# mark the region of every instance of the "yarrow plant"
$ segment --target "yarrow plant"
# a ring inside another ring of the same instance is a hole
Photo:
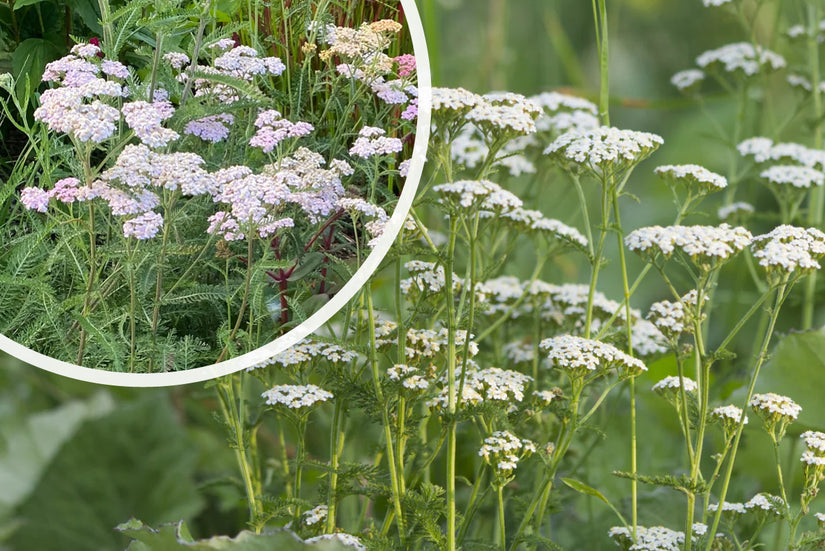
[[[775,540],[775,549],[797,549],[822,540],[822,533],[810,531],[812,503],[825,476],[825,436],[814,431],[803,432],[804,451],[791,450],[803,479],[796,507],[781,453],[801,410],[790,398],[762,391],[758,384],[787,301],[819,270],[825,235],[802,219],[811,193],[819,189],[824,164],[815,149],[764,138],[732,139],[729,169],[712,169],[686,157],[678,164],[646,165],[664,149],[674,158],[682,156],[659,134],[611,126],[606,87],[596,103],[556,91],[528,97],[506,92],[479,94],[460,88],[434,88],[429,183],[412,210],[383,273],[392,284],[392,301],[378,292],[380,281],[370,282],[340,320],[320,338],[353,351],[326,359],[320,352],[327,344],[304,344],[221,386],[224,394],[235,388],[230,428],[243,431],[239,469],[253,474],[246,493],[253,525],[260,526],[276,517],[294,521],[319,518],[317,502],[326,501],[326,518],[300,527],[309,535],[323,521],[326,535],[353,529],[343,510],[352,493],[381,512],[354,525],[367,548],[473,548],[478,542],[508,550],[542,548],[558,532],[559,518],[576,523],[576,514],[565,510],[577,493],[607,505],[620,522],[599,540],[626,550],[748,550]],[[299,444],[291,457],[281,444],[281,479],[290,492],[271,518],[265,506],[276,497],[261,487],[255,439],[257,413],[245,413],[237,393],[252,377],[272,389],[314,384],[333,395],[306,413],[329,421],[329,446],[314,445],[323,463],[306,460],[305,416],[283,407],[270,408],[280,436],[292,425]],[[743,42],[699,56],[699,67],[673,78],[678,89],[700,103],[711,78],[725,88],[746,90],[785,67],[784,58],[766,47]],[[754,495],[753,484],[739,489],[736,465],[745,432],[764,431],[775,453],[767,461],[776,481]],[[619,482],[603,492],[588,485],[590,454],[597,454],[606,427],[622,427],[623,452],[612,457]],[[632,192],[645,201],[644,177],[673,198],[675,210],[657,225],[629,224],[623,215]],[[679,432],[672,442],[670,474],[646,474],[663,450],[655,435],[640,435],[638,424],[668,415],[652,403],[667,402]],[[536,183],[568,191],[578,200],[578,211],[559,221],[540,211]],[[352,466],[341,459],[353,453],[345,444],[361,437],[364,417],[376,425],[375,457]],[[655,526],[661,515],[645,499],[672,491],[667,517],[684,519],[681,525]],[[366,128],[353,148],[369,162],[371,148],[380,148],[384,134]],[[311,500],[295,476],[306,468],[326,473]],[[731,320],[719,307],[733,286],[749,297]],[[778,213],[758,211],[749,189],[761,192],[767,186],[776,200]],[[350,200],[345,209],[380,222],[382,213]],[[372,82],[370,69],[341,68],[360,82]],[[722,10],[739,9],[740,1],[705,3]],[[603,291],[612,285],[624,291],[614,300]],[[605,26],[603,3],[597,3],[596,20]],[[599,48],[608,47],[601,25]]]
[[[141,36],[154,36],[154,43],[122,40],[128,26],[149,16],[143,4],[111,13],[105,11],[103,40],[76,43],[68,54],[46,65],[32,126],[20,98],[1,99],[4,111],[33,144],[18,160],[3,193],[11,213],[4,228],[0,272],[12,279],[0,305],[1,331],[42,353],[80,365],[117,371],[154,372],[187,369],[231,358],[254,349],[291,329],[320,307],[342,285],[382,235],[401,190],[400,166],[411,148],[416,115],[411,102],[417,97],[415,62],[398,8],[381,10],[387,17],[349,27],[332,24],[350,16],[328,3],[303,0],[293,7],[309,17],[283,42],[262,41],[255,26],[240,34],[218,23],[209,8],[194,21],[160,10]],[[404,99],[389,97],[379,86],[396,88]],[[40,279],[43,293],[29,294],[34,279]],[[293,27],[297,22],[284,11],[279,21]],[[339,63],[345,59],[354,72],[340,71]]]
[[[695,2],[693,10],[744,25],[733,45],[701,55],[696,67],[676,76],[671,98],[656,103],[655,117],[638,116],[646,104],[610,88],[606,0],[595,1],[595,17],[601,88],[580,98],[567,88],[531,95],[437,87],[433,92],[433,133],[425,184],[380,272],[338,316],[315,335],[247,370],[210,383],[200,405],[217,411],[238,476],[211,483],[245,506],[249,541],[285,534],[306,542],[368,549],[593,549],[723,551],[818,549],[825,540],[825,517],[819,490],[825,478],[825,440],[817,396],[824,336],[815,327],[822,289],[815,282],[825,249],[818,204],[822,171],[820,87],[789,86],[785,66],[818,83],[821,5],[764,1]],[[336,240],[315,268],[332,272],[369,245],[391,212],[379,200],[403,169],[394,152],[405,137],[366,120],[329,148],[310,148],[310,140],[329,123],[272,103],[244,118],[203,120],[217,113],[203,109],[192,119],[234,131],[242,120],[250,138],[261,131],[261,147],[247,147],[262,160],[251,169],[185,163],[192,174],[219,174],[222,194],[183,195],[200,179],[176,180],[181,199],[210,199],[211,238],[223,241],[221,252],[239,263],[247,239],[283,243],[301,223],[323,223],[336,214]],[[345,25],[342,19],[322,18],[295,26],[306,40],[292,57],[330,64],[327,77],[341,80],[399,116],[420,107],[407,82],[412,61],[389,47],[371,55],[364,50],[383,46],[398,31],[388,22]],[[239,76],[196,70],[179,82],[193,91],[217,89],[231,106],[248,100],[223,86],[233,77],[253,85],[268,66],[241,52],[218,66]],[[28,216],[48,216],[55,202],[87,184],[77,175],[53,187],[27,192]],[[663,122],[673,105],[685,121],[693,107],[710,122],[677,132]],[[151,231],[156,205],[141,213],[121,215],[134,231]],[[277,318],[283,311],[279,299],[252,291],[249,300]],[[170,72],[186,74],[195,56],[205,68],[210,58],[188,53],[170,59]],[[159,123],[195,141],[175,120],[182,110],[172,89],[173,115]],[[130,186],[112,176],[110,186],[122,192],[157,191],[147,185]],[[314,272],[297,268],[285,281],[293,290]],[[294,259],[283,255],[273,267],[254,263],[280,277]],[[307,136],[288,136],[300,120],[314,127]],[[299,194],[301,203],[283,207],[283,194]],[[286,302],[296,313],[307,304],[299,296]],[[204,50],[222,56],[234,41]],[[242,336],[260,330],[257,322],[237,329]],[[134,141],[154,155],[174,153]],[[144,173],[119,168],[121,180]],[[804,16],[802,33],[785,33]],[[223,143],[204,140],[199,151]],[[329,225],[313,243],[323,244]],[[563,26],[553,38],[563,44]]]

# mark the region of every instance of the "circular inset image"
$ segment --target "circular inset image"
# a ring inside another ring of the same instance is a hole
[[[90,33],[62,52],[49,48],[15,69],[15,75],[0,75],[0,102],[13,132],[0,189],[3,223],[0,232],[0,348],[28,363],[74,378],[113,385],[156,386],[200,381],[252,366],[288,348],[318,328],[354,295],[379,264],[405,220],[421,175],[429,129],[429,69],[423,31],[413,0],[333,2],[310,0],[227,14],[211,1],[193,12],[172,1],[153,3],[135,2],[101,16],[99,36]]]

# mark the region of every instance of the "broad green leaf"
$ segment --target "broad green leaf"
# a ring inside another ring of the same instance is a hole
[[[46,0],[15,0],[13,3],[13,10],[17,10],[23,7],[32,5],[44,2]]]
[[[310,550],[327,551],[352,549],[341,545],[328,542],[310,545],[305,544],[293,533],[287,530],[278,530],[268,533],[258,534],[248,531],[243,531],[235,537],[219,536],[196,541],[192,539],[184,522],[162,525],[157,529],[153,529],[135,518],[118,526],[117,530],[133,539],[126,551],[293,551]]]
[[[12,55],[12,72],[16,79],[18,96],[22,97],[27,95],[39,85],[46,64],[60,56],[60,49],[50,41],[40,38],[29,38],[19,44]]]
[[[99,3],[95,0],[68,0],[68,4],[80,17],[85,25],[93,32],[97,34],[102,34],[102,28],[99,21],[100,17],[99,8]]]
[[[96,551],[125,549],[129,539],[113,529],[124,520],[137,515],[154,523],[190,517],[200,512],[203,503],[194,479],[197,451],[178,422],[167,392],[151,391],[138,401],[125,403],[109,415],[85,423],[59,451],[27,500],[16,511],[16,515],[23,523],[10,540],[12,549],[46,551]]]
[[[3,490],[0,494],[0,511],[11,509],[21,503],[35,488],[43,472],[58,452],[63,444],[73,436],[83,422],[103,415],[112,411],[113,403],[109,393],[102,392],[85,402],[77,401],[69,402],[53,410],[37,413],[30,416],[22,423],[4,427],[0,432],[2,447],[0,454],[0,486]]]
[[[757,392],[773,392],[788,396],[802,406],[799,422],[811,428],[825,429],[825,403],[822,399],[822,388],[825,383],[825,330],[820,330],[789,335],[781,339],[776,346],[769,362],[764,366],[757,382]]]

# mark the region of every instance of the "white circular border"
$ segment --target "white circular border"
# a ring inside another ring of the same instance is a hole
[[[419,101],[416,134],[410,167],[403,191],[382,236],[378,240],[376,246],[342,289],[319,310],[298,326],[279,338],[251,352],[223,362],[185,371],[151,374],[123,373],[87,368],[52,358],[25,347],[0,334],[0,349],[25,362],[50,372],[83,381],[113,386],[134,387],[160,387],[200,382],[236,372],[261,362],[291,347],[312,333],[325,323],[351,299],[370,278],[388,252],[405,221],[416,194],[423,170],[429,138],[431,119],[431,74],[427,46],[420,15],[414,0],[400,0],[412,39],[414,54],[418,63],[417,70]]]

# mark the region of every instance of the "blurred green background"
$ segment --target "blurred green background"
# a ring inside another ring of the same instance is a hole
[[[150,524],[186,518],[198,536],[237,532],[245,526],[240,488],[233,486],[233,459],[217,421],[212,416],[212,394],[200,384],[165,390],[137,390],[103,388],[56,377],[4,356],[0,361],[0,548],[41,551],[122,549],[124,542],[111,528],[135,515]],[[611,120],[616,126],[660,133],[666,145],[638,169],[628,188],[639,200],[626,202],[623,218],[627,229],[671,221],[674,209],[666,189],[651,174],[658,164],[695,162],[724,173],[728,160],[727,146],[712,137],[708,122],[668,82],[674,72],[691,67],[699,52],[741,39],[742,32],[734,20],[702,6],[701,0],[609,0],[611,68]],[[560,88],[596,100],[598,77],[591,3],[585,0],[418,0],[429,42],[435,85],[464,87],[477,92],[507,90],[528,95]],[[611,476],[611,471],[628,467],[626,392],[614,394],[598,422],[600,427],[573,453],[575,470],[567,473],[599,489],[625,510],[630,483]],[[820,350],[825,350],[820,333],[789,336],[764,372],[771,389],[795,396],[805,408],[805,425],[825,429],[825,407],[817,396],[825,381]],[[653,365],[640,384],[640,470],[647,474],[663,474],[683,462],[677,420],[666,404],[646,392],[655,380],[674,371],[667,359]],[[601,503],[560,490],[552,537],[561,544],[577,541],[581,549],[612,548],[605,531],[617,521]],[[773,481],[767,439],[753,429],[746,432],[734,498],[747,497]],[[562,176],[542,174],[533,207],[580,227],[574,191]],[[672,491],[641,486],[640,522],[680,526],[683,498]],[[746,279],[718,296],[725,317],[732,318],[754,298]],[[558,263],[547,270],[544,277],[555,283],[583,280],[582,267]],[[715,92],[708,100],[709,110],[726,125],[734,118],[734,101]],[[652,275],[632,304],[641,309],[668,296]],[[733,389],[743,366],[721,365],[717,395],[724,398]],[[619,296],[621,283],[610,265],[599,289],[613,299]],[[513,260],[514,274],[524,276],[533,268],[529,250]],[[806,142],[807,125],[799,123],[783,138]],[[789,332],[798,318],[794,312],[783,320],[780,331]],[[501,182],[516,190],[525,189],[530,179]],[[716,223],[714,201],[708,201],[706,223]],[[759,197],[759,207],[774,208],[769,197]],[[752,345],[746,333],[741,348],[746,355]],[[795,464],[798,451],[788,450],[788,464]],[[772,29],[770,13],[762,24]],[[641,265],[632,257],[633,274]],[[393,290],[384,284],[386,300]]]

